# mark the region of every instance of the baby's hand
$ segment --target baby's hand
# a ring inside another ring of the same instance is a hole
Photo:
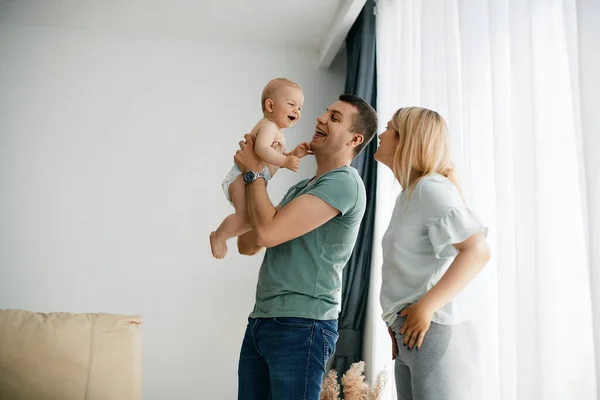
[[[297,148],[295,148],[291,153],[291,154],[299,158],[302,158],[310,154],[312,155],[313,153],[311,149],[310,144],[306,142],[304,142],[295,147]]]
[[[299,168],[300,160],[297,156],[292,155],[288,155],[286,158],[284,167],[292,171],[296,172]]]

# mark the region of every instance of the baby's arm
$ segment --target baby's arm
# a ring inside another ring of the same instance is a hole
[[[269,164],[287,168],[294,171],[298,170],[299,162],[299,158],[292,155],[285,156],[272,147],[273,142],[278,132],[278,128],[271,123],[263,123],[259,128],[257,134],[255,145],[255,152],[259,157]]]

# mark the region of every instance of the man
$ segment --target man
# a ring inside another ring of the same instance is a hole
[[[317,165],[316,175],[291,187],[278,206],[273,208],[260,172],[265,164],[255,155],[253,138],[246,134],[246,142],[240,142],[241,149],[236,153],[235,162],[244,173],[248,217],[252,230],[238,238],[239,253],[251,255],[267,247],[259,275],[254,309],[250,315],[240,355],[238,374],[238,400],[294,400],[299,399],[318,400],[327,361],[333,353],[338,336],[337,323],[341,300],[342,270],[351,255],[365,208],[366,197],[363,181],[350,163],[377,133],[377,117],[374,109],[359,97],[343,94],[326,112],[317,118],[316,130],[310,143]]]

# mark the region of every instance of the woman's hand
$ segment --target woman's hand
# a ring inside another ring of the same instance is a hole
[[[388,325],[388,332],[391,338],[392,342],[392,361],[393,359],[394,361],[398,354],[398,344],[394,333],[392,329]]]
[[[416,345],[417,350],[421,348],[425,335],[430,326],[434,310],[430,309],[426,303],[421,302],[417,302],[403,309],[399,315],[406,318],[406,319],[399,331],[403,337],[404,345],[408,347],[408,351]]]

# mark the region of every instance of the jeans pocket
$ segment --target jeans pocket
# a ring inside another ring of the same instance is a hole
[[[324,358],[324,364],[325,366],[331,357],[335,353],[336,347],[336,343],[339,336],[338,332],[333,332],[327,329],[321,328],[322,333],[324,346],[323,352]]]
[[[293,317],[276,317],[272,319],[276,325],[283,327],[297,328],[308,329],[312,328],[314,321],[310,319]]]

